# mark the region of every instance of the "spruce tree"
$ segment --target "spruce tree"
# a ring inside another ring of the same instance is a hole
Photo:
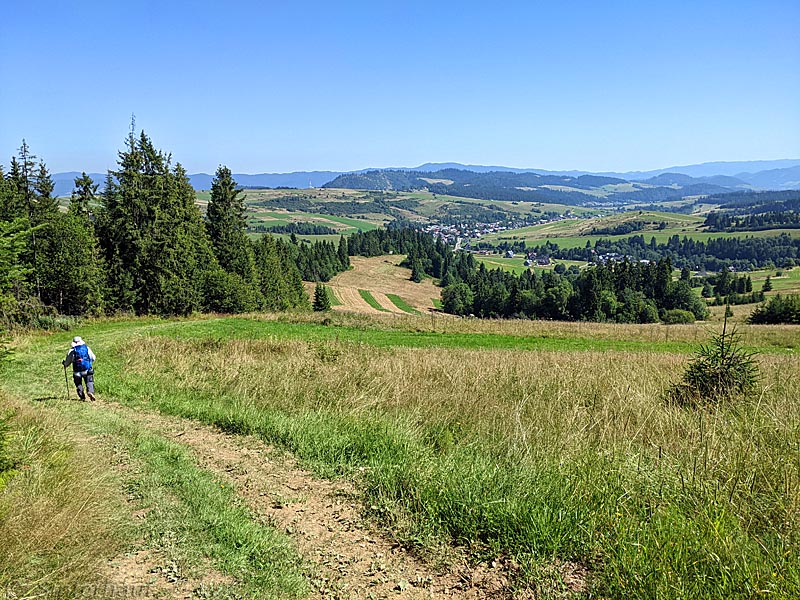
[[[765,292],[771,291],[773,288],[770,276],[768,275],[765,280],[762,286],[762,291]]]
[[[246,234],[246,226],[244,200],[230,171],[226,166],[219,166],[212,182],[211,196],[207,210],[207,229],[218,261],[221,267],[229,272],[236,273],[246,281],[254,280],[253,250]]]
[[[219,268],[195,201],[195,193],[181,164],[171,168],[171,157],[156,149],[143,131],[137,139],[132,130],[126,142],[126,149],[119,153],[118,170],[110,172],[102,199],[102,210],[98,211],[98,231],[109,274],[109,292],[112,308],[144,314],[186,314],[202,308],[203,283],[208,273]]]
[[[104,308],[103,295],[105,277],[97,241],[93,228],[87,217],[83,215],[59,214],[43,227],[38,256],[37,272],[41,275],[41,299],[45,304],[55,307],[59,313],[72,315],[101,314]]]
[[[30,270],[21,259],[27,247],[27,241],[30,235],[26,219],[20,217],[12,221],[6,220],[0,220],[0,324],[7,324],[20,321],[26,316],[23,314],[27,298],[27,277]]]
[[[347,240],[344,236],[340,236],[337,252],[340,264],[340,270],[345,271],[350,268],[350,264],[348,244]]]
[[[315,291],[313,305],[313,310],[318,312],[327,311],[331,309],[330,301],[325,286],[321,283],[317,283],[315,287]]]
[[[84,171],[81,176],[74,179],[74,189],[71,195],[68,213],[78,215],[83,215],[87,218],[91,218],[92,214],[92,206],[96,203],[98,186]]]
[[[419,259],[414,259],[412,262],[411,275],[410,280],[416,283],[420,283],[424,276],[424,272],[421,260]]]
[[[269,235],[264,235],[255,243],[255,254],[261,294],[263,298],[264,307],[268,310],[285,310],[293,305],[289,297],[290,295],[289,286],[285,278],[280,256],[276,246],[275,239]]]

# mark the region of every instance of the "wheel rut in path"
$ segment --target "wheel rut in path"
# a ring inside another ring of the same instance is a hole
[[[456,550],[436,568],[404,547],[388,539],[361,517],[355,490],[349,482],[320,479],[298,465],[295,459],[251,436],[231,435],[192,420],[177,418],[103,402],[97,409],[109,409],[125,414],[126,418],[189,448],[198,464],[232,486],[258,519],[286,533],[305,562],[312,589],[310,598],[393,598],[412,599],[465,598],[536,598],[532,590],[512,590],[512,580],[517,567],[512,562],[500,560],[470,566]]]

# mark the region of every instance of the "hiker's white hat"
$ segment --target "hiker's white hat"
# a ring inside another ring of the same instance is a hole
[[[75,336],[72,341],[71,345],[73,348],[77,346],[85,344],[84,343],[84,342],[80,336]]]

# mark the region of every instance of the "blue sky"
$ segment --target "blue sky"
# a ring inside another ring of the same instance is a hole
[[[221,163],[240,173],[354,169],[450,161],[548,169],[641,170],[716,160],[800,158],[800,3],[796,0],[739,2],[441,2],[161,2],[15,2],[4,6],[0,29],[0,163],[6,165],[24,138],[53,172],[69,170],[104,171],[113,167],[135,112],[137,125],[191,172],[212,172]]]

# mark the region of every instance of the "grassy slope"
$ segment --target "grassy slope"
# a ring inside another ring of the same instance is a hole
[[[75,434],[69,420],[29,404],[17,402],[0,390],[0,425],[5,431],[0,433],[0,454],[9,460],[0,469],[0,590],[9,591],[9,597],[31,597],[47,592],[52,597],[62,597],[55,586],[68,590],[91,585],[98,581],[104,561],[118,552],[131,540],[132,532],[122,497],[121,485],[113,470],[107,453],[81,442]]]
[[[404,300],[396,294],[387,294],[387,296],[392,303],[398,308],[405,312],[410,314],[417,315],[422,314],[411,306]]]
[[[651,237],[655,237],[657,243],[666,243],[672,236],[677,234],[681,238],[685,237],[699,241],[705,241],[714,238],[774,237],[786,232],[793,237],[800,237],[800,229],[776,229],[753,232],[732,232],[714,233],[696,230],[688,226],[658,231],[650,230],[623,235],[564,235],[560,232],[550,229],[545,232],[540,229],[526,228],[485,236],[484,241],[491,242],[523,240],[530,246],[537,245],[549,241],[558,245],[562,248],[584,247],[588,240],[593,245],[598,239],[615,240],[627,239],[633,235],[643,235],[648,243]]]
[[[196,418],[234,432],[250,432],[290,450],[324,474],[356,477],[370,511],[403,538],[420,542],[444,538],[516,556],[534,578],[541,563],[555,557],[585,563],[594,573],[592,585],[597,594],[621,598],[745,598],[765,588],[781,598],[800,593],[800,571],[797,566],[800,483],[795,440],[800,427],[798,379],[782,375],[800,369],[796,355],[783,352],[762,357],[763,389],[754,402],[690,412],[663,404],[662,393],[684,364],[693,339],[706,337],[702,328],[474,321],[404,317],[373,318],[329,314],[325,325],[318,316],[119,322],[91,324],[80,331],[99,355],[98,385],[101,392],[133,407]],[[71,333],[31,338],[7,384],[28,398],[56,392],[63,384],[54,365]],[[744,328],[751,346],[785,348],[797,342],[796,327]],[[42,375],[34,379],[19,376],[32,370]],[[206,365],[223,362],[226,369],[208,369]]]
[[[12,406],[19,416],[12,421],[11,452],[18,464],[0,498],[0,587],[23,597],[45,596],[55,598],[99,597],[107,593],[138,594],[150,586],[120,588],[106,564],[126,548],[145,554],[159,572],[169,571],[179,578],[201,581],[211,569],[228,577],[227,581],[205,587],[205,598],[280,596],[286,598],[304,596],[306,587],[300,563],[284,536],[270,527],[257,523],[228,486],[195,465],[186,448],[109,410],[92,404],[63,401],[65,387],[55,385],[55,378],[33,379],[25,376],[31,368],[40,373],[56,371],[48,366],[64,344],[44,343],[51,352],[40,355],[39,340],[33,342],[34,355],[6,366],[5,390],[0,390],[0,407]],[[10,398],[9,393],[39,402],[35,410]],[[141,517],[133,523],[130,514],[135,507]]]

